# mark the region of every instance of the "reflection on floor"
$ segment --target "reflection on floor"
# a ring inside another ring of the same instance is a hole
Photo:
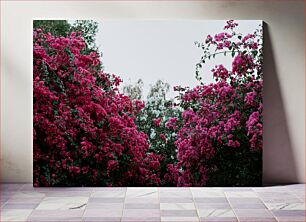
[[[305,221],[305,185],[301,184],[282,186],[251,188],[33,188],[31,184],[1,184],[1,221],[109,221],[113,222],[118,221],[173,221],[177,222],[182,221],[190,222],[197,221],[228,221],[232,222],[237,221],[255,221],[266,222],[279,221],[284,222]]]

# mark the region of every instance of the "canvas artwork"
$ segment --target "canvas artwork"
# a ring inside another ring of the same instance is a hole
[[[263,120],[263,36],[262,21],[254,20],[179,21],[87,20],[33,20],[33,182],[35,187],[58,186],[167,186],[260,186],[262,182]]]

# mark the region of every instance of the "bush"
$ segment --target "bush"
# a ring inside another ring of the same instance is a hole
[[[135,114],[139,112],[143,105],[141,102],[132,103],[130,98],[118,92],[118,87],[121,81],[119,77],[105,73],[99,69],[100,60],[98,53],[85,51],[86,45],[80,33],[72,33],[67,37],[55,37],[50,34],[46,34],[38,28],[34,32],[33,71],[34,79],[33,86],[34,108],[33,112],[34,132],[34,186],[86,186],[90,185],[101,186],[126,186],[159,185],[160,179],[155,173],[159,166],[159,156],[148,152],[149,145],[147,141],[147,136],[142,132],[137,131],[135,124]]]
[[[207,36],[205,43],[196,43],[203,51],[203,56],[197,66],[196,77],[202,84],[192,89],[176,88],[181,94],[180,106],[185,110],[182,114],[183,124],[177,135],[176,145],[178,150],[176,168],[170,165],[169,170],[176,172],[169,175],[174,175],[178,186],[240,186],[261,185],[262,165],[262,92],[263,84],[262,61],[262,34],[260,28],[252,34],[244,36],[235,32],[235,28],[238,24],[231,20],[224,28],[227,31],[217,34],[213,37]],[[222,65],[218,65],[211,71],[216,82],[208,85],[202,82],[199,71],[206,61],[214,58],[219,54],[230,54],[233,58],[231,71],[227,69]]]

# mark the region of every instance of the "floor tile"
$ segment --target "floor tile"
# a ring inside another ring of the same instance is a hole
[[[301,200],[299,199],[294,195],[289,192],[285,193],[269,192],[261,192],[263,193],[258,193],[258,195],[263,202],[268,203],[294,203],[301,202]]]
[[[126,194],[126,198],[138,198],[142,197],[149,198],[158,198],[158,192],[157,188],[127,188]]]
[[[231,197],[229,198],[228,199],[229,203],[232,204],[237,204],[235,203],[240,204],[260,204],[263,202],[258,198],[237,198]]]
[[[125,209],[160,209],[160,204],[156,203],[126,203],[124,206]]]
[[[197,203],[228,203],[228,200],[224,197],[195,197],[194,200]]]
[[[251,188],[253,187],[224,187],[223,190],[225,192],[229,191],[234,192],[241,192],[248,191],[253,192],[255,191]]]
[[[34,188],[32,183],[27,183],[29,184],[22,184],[21,188],[18,190],[23,191],[33,191]]]
[[[121,222],[139,222],[137,221],[142,222],[160,222],[161,220],[161,218],[159,217],[122,217],[122,218]]]
[[[305,202],[305,191],[294,191],[296,192],[291,192],[291,194],[297,197],[297,198],[303,202]]]
[[[237,220],[239,220],[239,222],[276,222],[278,221],[274,218],[266,218],[250,217],[241,217]]]
[[[176,189],[177,190],[167,191],[165,189],[165,191],[161,189],[159,193],[160,196],[165,197],[173,197],[177,198],[178,197],[185,198],[183,197],[192,198],[192,194],[190,190],[184,189],[186,190],[182,190]]]
[[[301,202],[303,201],[297,198],[290,198],[292,199],[277,197],[273,197],[275,198],[265,198],[261,200],[265,203],[294,203]]]
[[[305,210],[272,210],[272,213],[277,217],[305,217]]]
[[[1,195],[0,198],[1,207],[8,201],[10,197],[5,197]]]
[[[151,218],[160,217],[160,210],[158,209],[124,209],[123,212],[123,216],[121,217],[134,218],[144,218],[149,217]]]
[[[197,217],[161,217],[161,222],[199,222],[199,218]]]
[[[103,191],[93,192],[91,195],[91,197],[101,197],[106,198],[104,197],[111,198],[124,198],[125,196],[126,191],[124,190],[112,190],[110,191]]]
[[[157,190],[161,191],[170,192],[183,192],[181,191],[185,192],[189,192],[187,191],[191,192],[191,189],[193,189],[196,187],[161,187]],[[202,189],[205,188],[204,186]]]
[[[226,197],[238,197],[236,198],[243,197],[241,198],[248,197],[255,197],[256,199],[257,195],[255,192],[247,191],[242,191],[238,192],[232,191],[226,191],[225,193]]]
[[[37,204],[41,202],[41,201],[45,196],[45,194],[33,192],[18,192],[20,191],[16,192],[7,200],[7,203],[24,204]]]
[[[44,199],[42,198],[10,198],[7,202],[7,203],[14,204],[38,204]]]
[[[103,203],[99,202],[95,203],[94,202],[90,202],[88,203],[87,204],[86,209],[115,209],[115,210],[119,209],[123,209],[124,204],[122,203]]]
[[[29,203],[25,204],[15,203],[9,203],[5,204],[2,208],[3,209],[35,209],[38,205],[37,203],[33,204]]]
[[[91,187],[91,191],[96,192],[108,192],[117,191],[121,190],[119,191],[125,191],[126,193],[127,187]]]
[[[305,203],[267,203],[265,204],[269,210],[305,210]]]
[[[201,217],[200,220],[202,222],[238,222],[237,218],[235,217]]]
[[[206,217],[204,218],[211,217],[235,217],[235,215],[232,209],[199,209],[198,212],[200,217]]]
[[[159,203],[159,199],[157,198],[146,198],[142,197],[140,198],[126,198],[125,201],[126,205],[128,203],[141,203],[146,204],[153,203],[157,204]]]
[[[217,190],[223,191],[224,188],[222,187],[189,187],[189,190],[192,192],[202,191]]]
[[[33,210],[29,218],[31,217],[32,218],[56,218],[75,218],[82,217],[84,212],[84,210],[77,209],[73,210],[40,210],[34,209],[36,210]]]
[[[21,189],[21,187],[25,184],[12,184],[2,183],[4,184],[0,184],[0,188],[1,192],[4,191],[17,191]]]
[[[225,194],[223,190],[221,189],[192,189],[191,192],[192,190],[192,195],[195,197],[225,197]]]
[[[198,210],[199,209],[231,209],[231,207],[229,203],[227,202],[223,202],[225,203],[197,203],[195,204]]]
[[[76,191],[90,192],[94,190],[98,191],[98,188],[92,187],[35,187],[31,191],[44,193],[47,192],[78,192]],[[26,189],[27,189],[31,190],[31,188],[29,187],[27,188],[21,188],[21,190]]]
[[[230,204],[233,209],[267,209],[266,205],[262,203],[243,203],[231,202],[231,204]]]
[[[122,203],[124,202],[124,198],[106,198],[90,197],[88,201],[90,203]]]
[[[197,211],[195,210],[161,210],[161,216],[164,217],[197,217],[198,215],[197,216]]]
[[[86,209],[84,213],[84,217],[107,217],[105,218],[112,217],[121,217],[122,215],[123,210],[121,209]]]
[[[69,217],[64,216],[54,217],[31,217],[31,216],[26,220],[29,222],[35,221],[40,222],[69,222],[67,221],[72,222],[79,222],[83,220],[83,218],[81,217],[71,217],[67,216]]]
[[[160,199],[160,203],[193,203],[193,198],[189,197],[191,198],[187,197],[162,197],[161,195]]]
[[[26,209],[1,209],[1,213],[0,215],[1,221],[25,221],[32,212],[32,210]]]
[[[195,209],[195,204],[193,203],[161,203],[160,205],[160,209],[163,210],[195,210],[196,208]]]
[[[36,192],[31,192],[21,191],[17,191],[19,192],[15,192],[12,196],[11,199],[20,199],[35,198],[44,198],[45,196],[45,194],[44,193]]]
[[[305,217],[298,217],[300,218],[296,217],[278,217],[277,220],[279,222],[305,222],[305,220],[306,222]]]
[[[253,188],[254,191],[259,193],[262,192],[272,192],[283,193],[287,193],[289,191],[286,186],[280,185],[282,186],[273,186],[259,187]]]
[[[45,197],[37,207],[36,209],[39,210],[61,210],[80,209],[85,209],[85,207],[88,201],[88,197],[79,197],[76,196],[72,197]]]
[[[85,191],[85,190],[83,191],[52,191],[44,192],[45,196],[48,197],[71,197],[75,196],[82,197],[89,197],[91,196],[91,192],[89,191]]]
[[[234,211],[237,217],[240,218],[248,218],[246,217],[255,218],[273,218],[273,216],[269,210],[263,209],[234,209]]]
[[[83,221],[86,222],[119,222],[121,221],[121,217],[83,217]]]

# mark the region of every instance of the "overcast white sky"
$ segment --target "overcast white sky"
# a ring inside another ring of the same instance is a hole
[[[135,83],[140,77],[144,82],[144,98],[152,84],[160,79],[171,84],[171,92],[173,87],[179,85],[192,87],[198,85],[195,75],[195,66],[201,57],[202,51],[194,45],[195,41],[203,41],[209,33],[213,35],[222,31],[226,21],[214,20],[192,21],[175,21],[157,20],[153,21],[147,20],[136,21],[130,20],[105,20],[99,22],[99,30],[97,34],[96,42],[103,54],[102,59],[106,72],[118,75],[123,79],[123,85],[126,83]],[[202,73],[205,82],[210,83],[212,79],[210,70],[217,64],[223,64],[230,68],[230,57],[219,56],[211,63],[207,63]],[[240,20],[237,31],[246,34],[254,31],[262,21],[254,20]],[[176,93],[170,92],[169,97],[173,97]]]

